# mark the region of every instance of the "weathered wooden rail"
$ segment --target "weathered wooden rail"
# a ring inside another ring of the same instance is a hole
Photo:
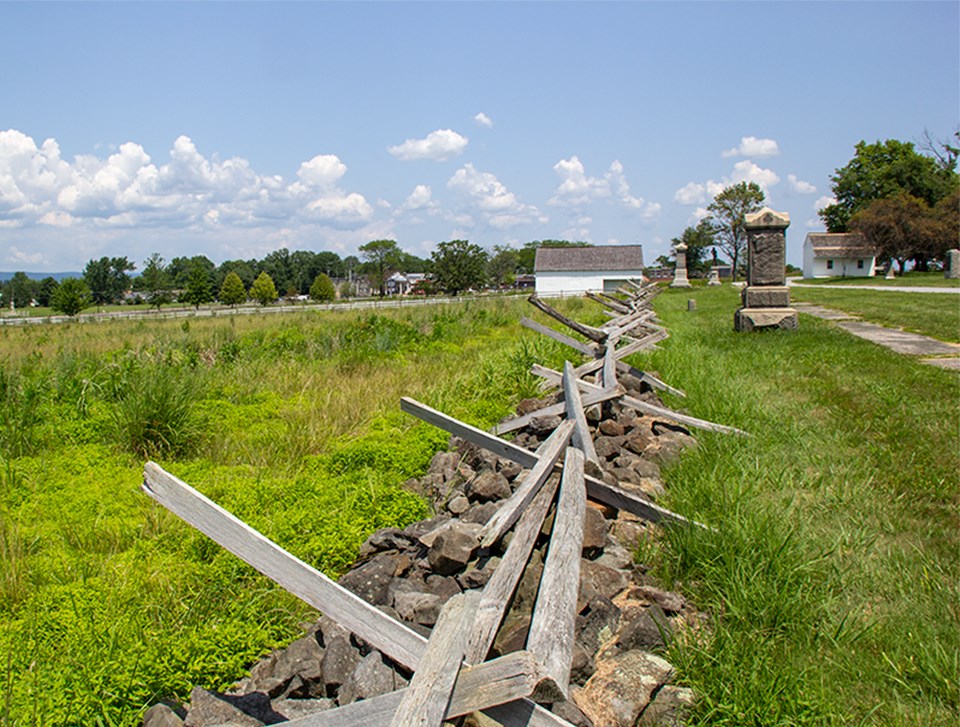
[[[143,489],[149,496],[293,594],[325,614],[414,675],[407,688],[288,722],[302,727],[378,725],[439,725],[445,720],[481,710],[506,725],[560,726],[570,724],[536,703],[563,701],[569,694],[586,500],[593,499],[653,521],[704,527],[635,494],[585,472],[600,467],[584,409],[614,399],[622,405],[663,419],[716,432],[743,434],[740,430],[691,417],[627,396],[617,379],[618,372],[632,374],[656,388],[682,394],[664,382],[621,361],[626,355],[652,347],[668,335],[655,321],[648,304],[656,293],[655,287],[631,283],[623,299],[602,295],[590,296],[616,315],[598,329],[572,321],[532,295],[531,304],[591,342],[586,343],[526,318],[522,323],[592,358],[576,368],[569,360],[561,373],[535,365],[533,372],[562,391],[563,401],[501,424],[491,434],[406,397],[399,402],[402,410],[527,469],[526,475],[480,531],[480,548],[492,549],[512,528],[513,535],[497,568],[481,591],[468,591],[447,601],[429,639],[373,606],[286,551],[153,462],[145,464]],[[524,650],[487,661],[495,637],[532,552],[548,511],[556,503],[550,542]],[[535,452],[497,436],[523,427],[535,417],[560,416],[560,424]]]

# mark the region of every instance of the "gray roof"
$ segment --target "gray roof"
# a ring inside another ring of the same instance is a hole
[[[805,242],[811,243],[815,258],[864,258],[874,257],[877,253],[877,249],[861,233],[808,233]]]
[[[536,252],[534,268],[535,272],[629,271],[641,271],[643,267],[642,245],[620,245],[618,246],[569,247],[554,248],[539,247]]]

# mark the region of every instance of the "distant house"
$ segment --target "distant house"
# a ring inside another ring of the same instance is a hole
[[[417,273],[406,273],[394,272],[385,282],[385,290],[388,295],[408,295],[421,283],[427,278],[427,274]]]
[[[876,271],[876,247],[868,242],[860,233],[808,233],[803,244],[803,278],[840,277],[872,277]]]
[[[619,246],[570,247],[557,248],[539,247],[536,252],[534,267],[536,293],[544,295],[578,294],[588,291],[601,291],[612,292],[621,287],[630,279],[640,280],[643,274],[642,245],[623,245]]]

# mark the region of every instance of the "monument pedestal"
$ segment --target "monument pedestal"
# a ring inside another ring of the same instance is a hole
[[[741,308],[735,312],[735,331],[740,332],[750,332],[758,329],[769,328],[775,328],[789,330],[797,330],[799,323],[798,312],[791,308]]]

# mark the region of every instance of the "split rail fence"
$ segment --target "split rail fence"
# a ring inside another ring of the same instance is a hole
[[[746,432],[692,417],[626,395],[616,376],[629,373],[654,388],[680,396],[685,393],[622,360],[629,354],[650,349],[669,335],[657,322],[650,305],[659,288],[631,282],[619,291],[623,298],[602,294],[587,294],[606,308],[611,320],[596,328],[570,319],[534,295],[528,300],[541,311],[589,341],[585,342],[525,317],[521,323],[592,358],[578,367],[567,361],[562,372],[534,365],[546,388],[561,388],[564,401],[501,423],[490,434],[407,397],[401,399],[401,409],[529,470],[527,475],[481,530],[481,548],[491,548],[512,529],[513,535],[499,565],[482,591],[467,591],[447,601],[429,639],[370,604],[283,549],[156,464],[146,463],[143,490],[153,499],[271,579],[414,674],[407,688],[288,722],[298,727],[439,725],[444,721],[480,710],[501,724],[557,727],[570,724],[537,703],[563,701],[569,693],[585,508],[588,498],[652,521],[705,527],[603,479],[584,408],[615,399],[624,406],[690,427],[735,434]],[[525,650],[486,660],[549,509],[556,499],[555,517]],[[544,415],[561,416],[561,423],[534,452],[500,437]],[[561,478],[549,477],[559,468]]]

